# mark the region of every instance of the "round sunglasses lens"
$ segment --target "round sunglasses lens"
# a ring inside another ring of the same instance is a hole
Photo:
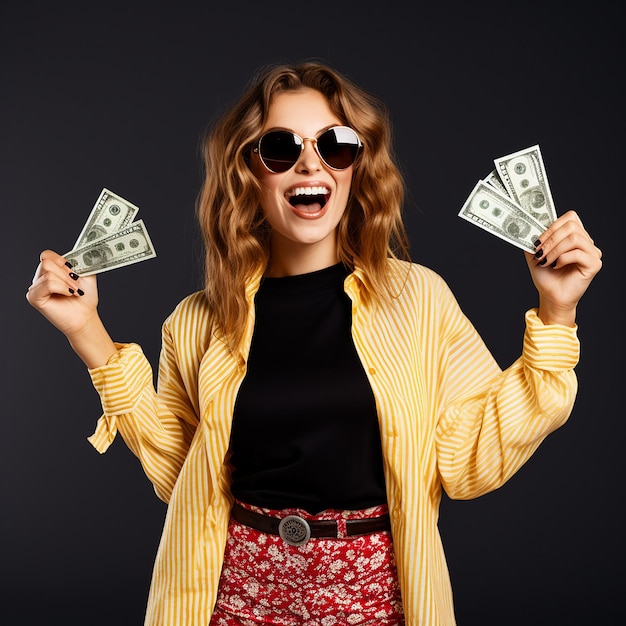
[[[259,143],[259,154],[266,166],[272,171],[276,173],[281,173],[290,169],[296,162],[300,156],[301,152],[301,144],[298,138],[292,133],[284,131],[272,131],[263,136]]]
[[[358,153],[359,147],[359,140],[356,134],[351,128],[345,127],[334,127],[323,133],[317,140],[317,146],[320,154],[326,163],[331,167],[335,169],[345,169],[351,166],[354,162]]]

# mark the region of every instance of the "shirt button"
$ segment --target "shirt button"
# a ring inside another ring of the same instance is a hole
[[[376,373],[376,369],[372,367],[369,368],[369,373],[373,375],[377,374]]]

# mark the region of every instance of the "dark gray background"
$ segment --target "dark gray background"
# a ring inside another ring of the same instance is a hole
[[[456,217],[477,179],[490,172],[492,158],[540,143],[558,212],[576,209],[605,255],[605,265],[580,305],[580,392],[570,421],[546,441],[524,468],[499,491],[470,502],[443,501],[440,524],[448,557],[460,626],[615,624],[623,621],[623,403],[623,190],[624,168],[623,24],[614,2],[564,4],[557,10],[548,3],[449,4],[426,8],[420,3],[386,2],[369,9],[356,2],[308,3],[146,4],[25,2],[0,8],[1,162],[2,242],[5,247],[1,316],[4,333],[0,447],[2,501],[0,575],[0,621],[4,625],[140,625],[165,509],[121,438],[101,457],[87,442],[101,409],[84,367],[60,336],[23,298],[43,248],[70,249],[103,186],[139,205],[159,257],[100,277],[101,315],[116,340],[140,342],[154,364],[158,358],[161,322],[183,296],[200,287],[198,266],[201,250],[195,226],[194,203],[201,179],[197,145],[204,127],[237,96],[254,71],[262,64],[316,58],[330,63],[386,102],[392,112],[396,151],[411,191],[405,210],[414,259],[442,273],[504,368],[519,354],[525,310],[537,302],[521,251]]]

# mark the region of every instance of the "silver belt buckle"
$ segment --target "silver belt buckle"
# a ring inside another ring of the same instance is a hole
[[[311,536],[311,528],[306,520],[296,515],[289,515],[281,519],[278,528],[279,535],[287,544],[298,547],[307,543]]]

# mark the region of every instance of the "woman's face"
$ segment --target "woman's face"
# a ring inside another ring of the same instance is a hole
[[[312,141],[306,140],[301,155],[293,167],[283,173],[272,173],[265,167],[257,153],[253,153],[251,166],[262,187],[260,202],[264,215],[271,227],[271,256],[267,275],[276,276],[299,274],[322,269],[338,262],[337,249],[337,226],[346,208],[352,180],[353,166],[343,170],[332,170],[320,158]],[[267,120],[262,130],[263,133],[273,129],[291,130],[303,138],[314,138],[330,127],[344,123],[331,110],[325,97],[317,90],[307,89],[302,91],[280,93],[272,100]]]

